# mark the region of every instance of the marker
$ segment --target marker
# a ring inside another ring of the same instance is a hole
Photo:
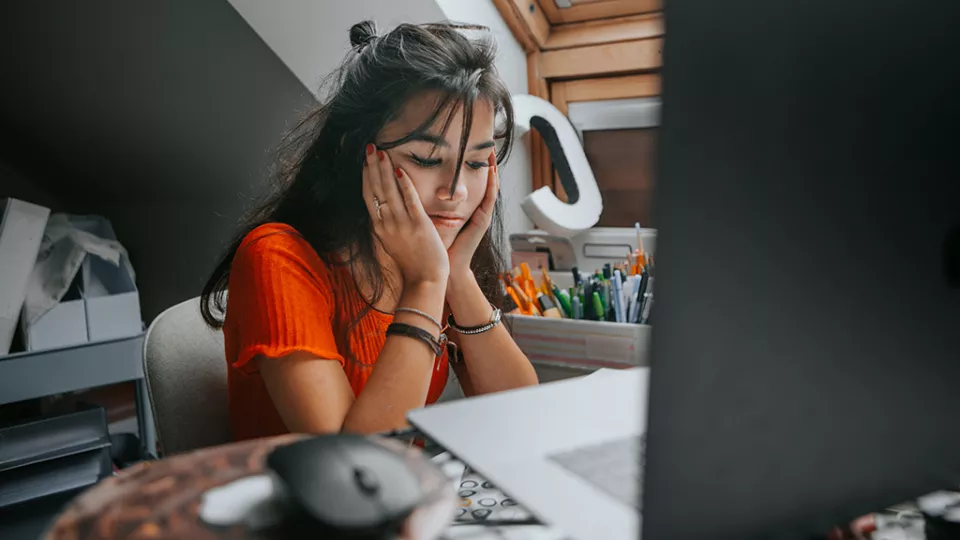
[[[574,286],[578,288],[582,286],[582,278],[578,269],[578,267],[574,266],[571,271],[572,271],[573,282]]]
[[[564,315],[569,318],[573,318],[572,311],[571,299],[569,295],[566,290],[561,290],[555,286],[554,294]]]
[[[572,298],[572,304],[573,318],[578,320],[583,318],[583,314],[580,299],[577,295]]]
[[[603,321],[605,320],[604,313],[604,309],[601,300],[600,294],[595,290],[592,295],[592,300],[593,308],[596,314],[598,320]]]

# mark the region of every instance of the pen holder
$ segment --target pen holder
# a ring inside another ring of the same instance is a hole
[[[652,327],[647,325],[550,318],[519,315],[506,315],[508,329],[519,347],[535,365],[591,371],[601,368],[621,369],[648,365],[648,352]]]

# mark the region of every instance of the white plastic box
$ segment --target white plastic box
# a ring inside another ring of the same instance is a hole
[[[28,282],[35,263],[50,210],[44,207],[11,198],[0,199],[0,355],[8,354],[26,292]]]
[[[129,263],[126,254],[122,256],[120,266],[115,266],[95,256],[88,255],[84,260],[74,287],[60,303],[45,314],[32,325],[24,327],[24,339],[27,350],[34,351],[135,336],[143,331],[138,290],[133,277],[127,270]],[[108,220],[95,217],[73,216],[69,219],[76,227],[105,239],[116,240],[116,236]]]
[[[647,325],[511,315],[506,315],[507,327],[519,347],[535,365],[539,365],[588,371],[604,368],[622,369],[639,366],[647,366],[651,331],[651,326]]]

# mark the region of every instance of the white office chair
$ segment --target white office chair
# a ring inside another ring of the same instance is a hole
[[[145,336],[143,356],[145,377],[159,441],[165,456],[200,448],[230,442],[227,394],[227,376],[222,332],[210,329],[201,318],[199,298],[194,298],[166,309],[152,322]]]

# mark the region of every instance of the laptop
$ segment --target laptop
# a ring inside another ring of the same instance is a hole
[[[652,333],[649,396],[627,392],[628,379],[587,379],[464,402],[453,408],[414,413],[411,421],[499,483],[522,503],[578,540],[636,538],[636,510],[561,464],[564,452],[643,433],[641,400],[649,406],[644,453],[642,534],[648,540],[820,538],[832,527],[937,490],[956,490],[960,482],[960,211],[960,3],[940,0],[877,0],[870,2],[823,0],[714,2],[671,0],[664,3],[666,21],[663,111],[654,211],[657,240],[657,308]]]
[[[635,540],[639,534],[641,467],[638,457],[643,445],[648,370],[644,367],[625,370],[601,370],[588,376],[418,409],[407,414],[410,423],[518,501],[545,523],[558,527],[573,540]]]

